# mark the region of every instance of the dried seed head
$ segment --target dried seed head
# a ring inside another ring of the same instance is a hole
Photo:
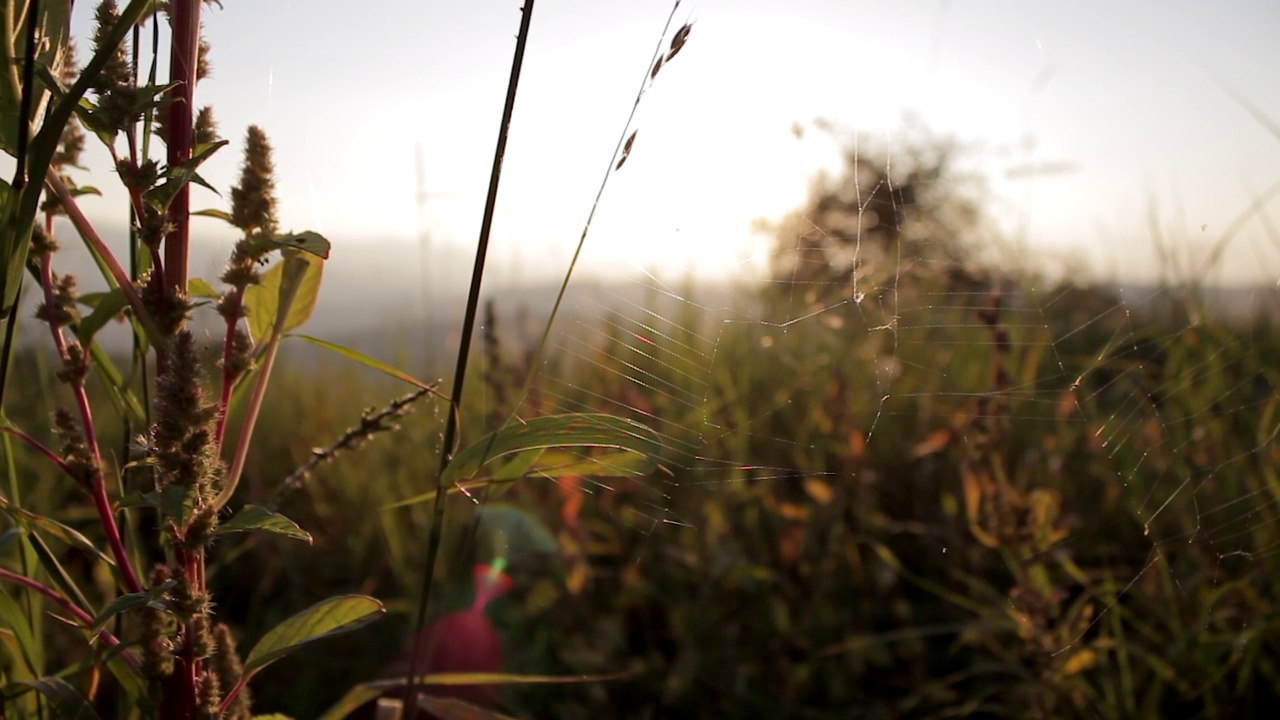
[[[217,720],[222,717],[220,710],[223,695],[219,678],[211,672],[203,672],[199,678],[197,691],[198,711],[198,717],[202,720]]]
[[[140,609],[140,642],[143,659],[143,671],[146,676],[154,678],[164,677],[172,674],[175,662],[174,649],[175,645],[173,637],[176,630],[176,623],[170,613],[149,603]],[[151,587],[159,586],[170,580],[172,576],[171,569],[164,565],[155,565],[150,574]]]
[[[63,368],[57,372],[57,376],[60,381],[75,386],[81,385],[87,375],[88,369],[87,359],[83,348],[78,341],[72,340],[66,344],[66,356],[63,360]]]
[[[207,664],[211,671],[217,674],[223,686],[234,687],[239,683],[243,675],[243,666],[237,652],[236,644],[228,626],[222,623],[214,624],[213,631],[215,646],[214,653]],[[247,720],[251,717],[249,692],[246,687],[232,702],[225,716],[226,720]]]
[[[657,75],[664,63],[664,57],[660,56],[654,65],[651,71],[650,76],[651,80],[655,79]]]
[[[216,142],[218,139],[216,122],[214,118],[211,106],[204,106],[199,111],[195,120],[194,141],[197,146]]]
[[[126,47],[122,43],[112,50],[110,58],[107,63],[94,79],[92,86],[101,96],[123,87],[130,86],[132,78]],[[119,20],[119,10],[115,0],[103,0],[95,10],[94,57],[103,51],[102,45],[107,41],[107,37]]]
[[[202,35],[198,43],[196,76],[197,81],[202,80],[210,76],[211,72],[211,67],[209,63],[208,57],[211,47]]]
[[[239,182],[232,190],[231,208],[232,224],[248,234],[272,235],[276,232],[274,167],[272,159],[272,150],[265,132],[257,126],[250,126],[247,131],[244,158]]]
[[[634,130],[627,139],[624,145],[621,157],[615,167],[615,171],[621,168],[629,156],[638,132],[638,130]]]
[[[59,246],[54,237],[47,233],[41,225],[37,224],[33,229],[29,258],[33,262],[40,262],[46,256],[58,250]]]
[[[157,469],[157,482],[162,487],[176,483],[184,486],[201,488],[201,495],[219,478],[221,469],[213,442],[212,424],[218,408],[208,401],[203,389],[193,340],[190,331],[183,330],[172,341],[168,355],[169,371],[157,380],[156,421],[151,434]]]
[[[78,314],[75,304],[77,297],[75,275],[69,274],[62,276],[54,275],[53,280],[52,305],[45,303],[40,304],[37,309],[36,316],[56,329],[66,326],[76,321]]]
[[[252,367],[252,356],[253,346],[252,341],[243,328],[237,327],[233,337],[231,354],[225,358],[224,367],[232,377],[237,377]]]
[[[666,61],[669,62],[674,58],[683,47],[687,41],[692,27],[692,23],[685,23],[677,32],[672,39],[669,52],[666,57]]]
[[[91,487],[93,477],[96,472],[96,466],[81,427],[71,412],[64,408],[58,407],[54,414],[54,431],[62,442],[60,450],[63,458],[77,483],[87,490]]]

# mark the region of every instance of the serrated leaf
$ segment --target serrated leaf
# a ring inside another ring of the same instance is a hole
[[[420,388],[429,388],[435,386],[410,375],[384,362],[351,348],[321,339],[303,334],[294,334],[289,337],[295,337],[310,342],[323,348],[328,349],[363,365]]]
[[[207,281],[202,278],[195,277],[188,280],[188,296],[215,299],[220,297],[220,293]]]
[[[309,544],[312,542],[312,536],[287,517],[260,506],[246,505],[229,520],[219,525],[214,534],[218,535],[239,532],[264,532],[304,541]]]
[[[385,612],[384,604],[373,598],[361,595],[347,595],[324,600],[282,622],[263,636],[244,660],[244,673],[247,677],[302,645],[330,636],[356,629],[375,620]]]
[[[299,250],[327,260],[330,254],[331,246],[330,242],[320,234],[313,231],[306,231],[299,233],[289,233],[273,236],[260,241],[273,249],[284,250]]]
[[[261,276],[259,284],[246,288],[244,295],[244,305],[249,310],[248,323],[251,337],[256,345],[262,345],[271,337],[276,327],[281,306],[288,309],[280,331],[282,335],[302,325],[309,318],[318,297],[323,265],[323,260],[309,253],[289,253]]]
[[[33,688],[46,697],[56,716],[68,720],[94,720],[99,717],[86,699],[82,696],[66,681],[57,677],[45,677],[40,679],[19,681],[22,684]]]
[[[176,581],[171,580],[151,588],[143,592],[131,593],[119,596],[102,608],[94,619],[90,632],[95,635],[102,630],[111,619],[121,613],[133,609],[150,605],[162,607],[159,602],[166,592],[176,585]]]

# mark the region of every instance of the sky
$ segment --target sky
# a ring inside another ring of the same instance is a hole
[[[907,0],[902,2],[682,0],[670,28],[693,22],[689,43],[645,91],[633,127],[639,131],[631,156],[610,181],[588,239],[581,270],[589,274],[744,279],[760,276],[772,239],[753,231],[755,220],[777,218],[802,203],[815,172],[838,169],[839,144],[812,125],[825,117],[892,152],[905,112],[977,148],[971,161],[989,178],[992,213],[1018,257],[1100,278],[1153,279],[1170,264],[1157,259],[1153,238],[1160,237],[1184,265],[1218,283],[1275,283],[1280,276],[1280,245],[1265,214],[1251,220],[1231,242],[1220,266],[1206,270],[1202,258],[1250,203],[1280,178],[1280,140],[1233,98],[1222,82],[1279,123],[1280,6],[1270,2]],[[232,140],[201,172],[225,197],[201,194],[193,205],[225,207],[247,125],[264,126],[275,146],[283,227],[323,232],[335,245],[332,263],[413,265],[434,284],[465,278],[478,230],[520,14],[519,0],[339,2],[335,0],[227,0],[203,11],[214,74],[197,88],[197,103],[213,105],[222,135]],[[505,159],[491,254],[492,282],[525,283],[557,279],[566,268],[673,5],[657,0],[538,0]],[[84,201],[89,214],[109,226],[123,226],[124,201],[110,195]],[[200,220],[195,234],[213,242],[231,236],[213,220]],[[91,3],[77,3],[75,29],[86,37]],[[89,156],[91,167],[106,168],[104,156]],[[1018,175],[1029,166],[1055,171]]]

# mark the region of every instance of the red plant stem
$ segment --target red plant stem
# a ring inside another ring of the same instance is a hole
[[[249,448],[279,347],[281,334],[278,327],[268,342],[263,363],[258,372],[257,380],[241,427],[240,436],[223,488],[214,502],[216,507],[223,508],[234,493],[244,468]],[[286,305],[280,308],[281,316],[276,325],[281,325],[290,307]]]
[[[170,100],[167,144],[169,168],[175,168],[191,159],[194,140],[193,98],[197,70],[201,0],[171,0],[170,5],[172,32],[170,68],[170,81],[177,84],[169,91]],[[170,287],[180,292],[186,291],[189,241],[190,193],[188,184],[184,184],[178,191],[169,207],[169,220],[174,228],[165,239],[165,254],[166,280]]]
[[[228,299],[228,303],[234,307],[234,312],[227,311],[226,330],[223,353],[223,381],[219,403],[219,411],[216,423],[215,446],[221,456],[227,423],[230,402],[239,373],[234,371],[233,364],[235,333],[238,324],[243,297],[243,288],[237,288]]]
[[[87,630],[92,630],[94,618],[70,600],[52,588],[36,580],[0,567],[0,578],[22,585],[43,595],[61,607],[75,617],[78,622]],[[109,647],[115,648],[122,642],[107,630],[100,630],[96,635]],[[134,669],[140,668],[140,663],[136,655],[131,650],[123,650],[120,656]]]
[[[136,317],[151,333],[154,329],[154,324],[132,281],[109,248],[80,209],[60,176],[51,171],[46,178],[46,185],[57,197],[61,206],[82,238],[103,260],[116,284],[120,287]]]
[[[75,474],[61,457],[52,450],[31,436],[17,428],[13,427],[0,427],[0,431],[14,436],[25,442],[36,451],[42,454],[59,466],[60,469],[70,477],[75,478]]]
[[[82,429],[94,467],[90,490],[105,535],[129,592],[141,592],[142,588],[125,548],[112,506],[108,496],[99,447],[97,441],[91,406],[82,379],[70,383],[82,420]],[[51,255],[46,254],[40,264],[41,284],[44,292],[46,309],[52,313],[56,306],[54,298]],[[50,328],[59,356],[65,364],[69,362],[67,345],[61,329],[51,322]]]

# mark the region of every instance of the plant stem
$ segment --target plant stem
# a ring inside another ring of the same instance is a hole
[[[170,0],[172,30],[170,71],[170,81],[177,84],[169,92],[170,100],[167,146],[169,168],[176,168],[191,159],[194,138],[194,120],[193,107],[198,55],[201,0]],[[165,253],[166,280],[171,288],[181,293],[186,291],[188,261],[190,196],[189,184],[184,184],[178,191],[168,209],[172,230],[165,238]]]
[[[266,349],[262,367],[259,372],[241,430],[234,457],[223,488],[214,502],[216,507],[224,507],[234,493],[243,471],[254,431],[280,344],[280,333],[274,333]],[[281,310],[287,316],[288,305]]]
[[[114,510],[108,497],[100,450],[97,441],[91,406],[81,377],[72,377],[70,384],[81,417],[83,434],[94,468],[90,489],[104,533],[124,579],[128,592],[140,592],[142,588],[122,541]],[[48,312],[53,313],[56,307],[53,286],[51,255],[44,255],[40,265],[40,277]],[[80,371],[71,367],[66,341],[60,328],[50,319],[49,324],[57,352],[67,370],[75,375]]]
[[[159,339],[152,319],[134,285],[109,248],[86,218],[60,176],[51,169],[46,178],[46,184],[55,194],[73,225],[86,243],[103,261],[113,279],[125,296],[131,308],[153,342]]]
[[[458,427],[465,376],[479,302],[479,297],[505,149],[535,0],[525,0],[492,167],[463,324],[437,479],[442,478],[452,458]],[[417,669],[423,641],[422,635],[433,577],[441,543],[445,510],[444,501],[446,493],[437,488],[428,535],[427,555],[416,616],[414,640],[407,672],[407,682],[404,699],[408,709],[407,720],[415,720],[418,707],[416,700],[418,686]]]
[[[228,299],[235,308],[235,312],[228,313],[226,320],[226,329],[223,352],[223,379],[219,402],[215,434],[215,445],[220,457],[223,446],[230,404],[236,382],[243,371],[237,372],[232,361],[235,351],[235,337],[241,314],[240,310],[243,300],[244,288],[236,288]]]
[[[0,426],[0,431],[18,438],[26,443],[33,449],[57,464],[60,469],[70,477],[74,478],[75,475],[63,458],[62,458],[55,452],[25,432],[15,427],[4,426]]]
[[[79,623],[87,630],[91,630],[94,624],[94,618],[73,602],[52,588],[36,580],[0,567],[0,578],[16,583],[35,591],[46,597],[74,616]],[[106,629],[97,632],[97,637],[101,638],[106,645],[113,648],[120,645],[121,641]],[[136,669],[140,667],[140,663],[136,655],[130,650],[125,649],[121,654],[124,660],[132,667]]]

